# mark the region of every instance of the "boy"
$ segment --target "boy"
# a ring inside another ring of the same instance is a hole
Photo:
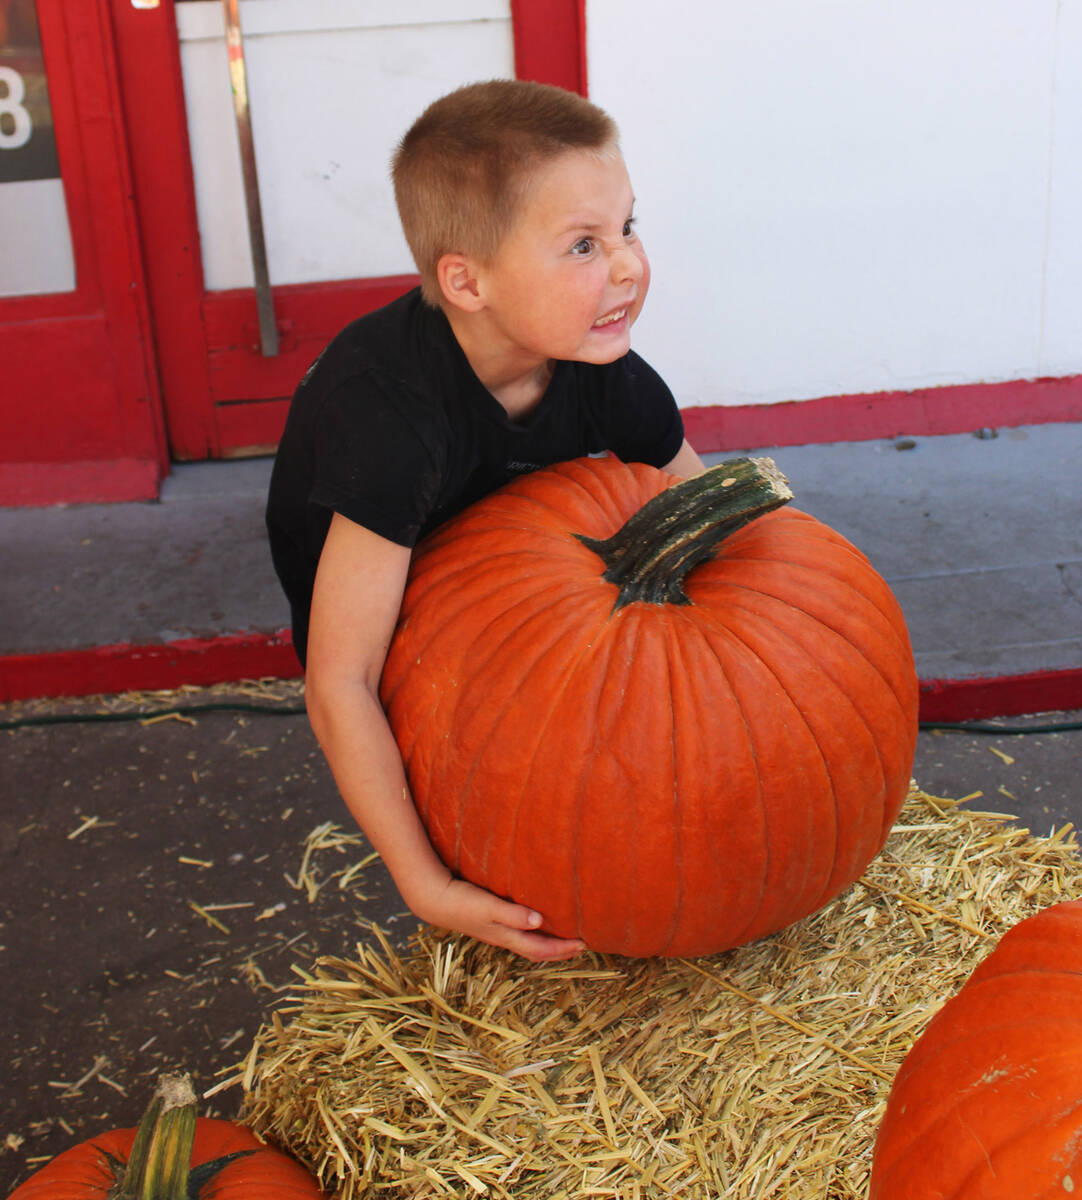
[[[544,85],[501,80],[467,86],[433,103],[406,133],[393,158],[393,181],[402,226],[422,277],[421,288],[353,323],[332,341],[299,385],[278,452],[269,494],[267,520],[275,566],[292,605],[294,645],[306,670],[307,713],[347,806],[389,869],[407,906],[419,917],[541,961],[568,958],[585,947],[540,932],[543,916],[453,877],[434,852],[410,798],[401,759],[378,699],[379,680],[400,607],[413,544],[434,526],[520,473],[561,460],[607,451],[689,476],[704,467],[685,439],[676,403],[660,378],[630,351],[630,329],[645,300],[650,267],[633,227],[631,188],[611,118],[580,96]]]

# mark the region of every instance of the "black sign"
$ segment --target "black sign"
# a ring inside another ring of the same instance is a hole
[[[0,0],[0,183],[60,177],[60,173],[35,0]]]

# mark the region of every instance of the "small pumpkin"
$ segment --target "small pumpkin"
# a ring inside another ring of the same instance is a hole
[[[592,949],[638,956],[712,953],[761,937],[814,911],[855,879],[881,847],[908,790],[917,726],[917,684],[906,626],[895,597],[865,557],[838,533],[784,504],[792,494],[770,460],[736,459],[683,482],[652,467],[606,458],[574,460],[524,476],[472,506],[432,535],[414,554],[398,627],[382,675],[381,696],[402,753],[415,801],[439,855],[456,874],[542,912],[552,934],[582,937]]]
[[[1082,900],[1056,904],[1020,922],[1005,934],[956,995],[934,1016],[899,1068],[877,1136],[868,1200],[1062,1200],[1082,1193]]]
[[[16,1189],[8,1200],[201,1200],[315,1200],[325,1196],[311,1175],[295,1160],[259,1141],[248,1129],[225,1120],[196,1117],[196,1097],[187,1076],[164,1075],[138,1127],[109,1131],[62,1152]]]

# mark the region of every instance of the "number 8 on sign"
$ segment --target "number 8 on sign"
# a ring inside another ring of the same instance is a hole
[[[18,149],[28,142],[32,133],[32,123],[29,111],[22,103],[25,97],[25,86],[22,76],[12,68],[0,65],[0,92],[7,92],[0,95],[0,150]]]

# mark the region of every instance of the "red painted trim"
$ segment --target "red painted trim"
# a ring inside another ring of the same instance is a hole
[[[246,633],[207,639],[184,639],[157,645],[120,644],[88,649],[0,657],[0,702],[51,696],[71,696],[204,685],[263,677],[296,678],[302,674],[287,628],[274,634]],[[992,717],[1082,709],[1082,668],[1055,671],[1043,671],[1012,677],[927,680],[920,683],[920,720],[924,722],[958,722]]]
[[[1010,677],[920,681],[920,721],[931,722],[950,722],[974,720],[997,716],[1010,716],[1044,712],[1068,711],[1082,708],[1082,668],[1054,671],[1043,671]]]
[[[55,320],[31,320],[0,326],[0,363],[4,364],[4,403],[0,410],[0,458],[8,463],[102,459],[125,456],[126,449],[117,418],[118,403],[117,390],[113,376],[109,325],[102,311]]]
[[[0,326],[19,323],[87,315],[95,310],[96,293],[88,296],[88,289],[85,285],[89,275],[88,271],[82,269],[76,247],[76,278],[84,285],[83,290],[58,293],[0,297]],[[74,226],[79,219],[78,215],[69,213],[69,224]],[[66,200],[71,204],[71,196],[65,183]]]
[[[420,282],[416,274],[400,275],[281,286],[275,289],[276,312],[287,342],[286,349],[304,335],[304,327],[331,324],[335,333],[349,321],[395,299]],[[250,311],[251,293],[247,288],[207,293],[203,301],[206,331],[212,350],[235,349],[256,350],[259,346],[258,324],[254,312]]]
[[[1082,420],[1082,375],[1067,377],[958,385],[910,391],[837,396],[768,405],[690,407],[682,410],[688,440],[702,453],[751,448],[892,438],[899,435],[922,436],[969,432],[982,427],[1006,427]]]
[[[587,95],[587,66],[584,0],[511,0],[511,12],[514,41],[515,77],[559,86],[583,95]]]
[[[207,294],[203,307],[209,354],[210,380],[219,452],[222,456],[273,452],[281,435],[293,391],[305,371],[335,333],[356,318],[386,304],[416,285],[419,277],[412,275],[287,286],[275,290],[276,318],[279,331],[279,355],[264,359],[259,353],[259,332],[250,292],[237,290]],[[236,330],[242,331],[242,343],[236,344]]]
[[[187,684],[199,686],[262,677],[294,678],[302,674],[287,630],[277,634],[240,634],[211,639],[184,639],[158,645],[137,646],[121,644],[82,650],[0,657],[0,702],[51,696],[75,696],[173,688]]]
[[[330,338],[351,321],[396,299],[420,281],[415,274],[387,277],[285,286],[274,289],[276,321],[281,339],[277,357],[262,358],[257,319],[250,290],[241,289],[208,293],[203,300],[204,323],[210,358],[210,392],[216,404],[291,397],[299,379]]]
[[[109,326],[112,357],[102,367],[107,370],[110,364],[119,402],[118,420],[123,430],[123,454],[133,457],[156,457],[164,473],[169,461],[158,380],[142,248],[133,197],[132,163],[121,116],[121,86],[108,0],[99,0],[93,5],[96,33],[100,39],[102,76],[94,108],[85,113],[80,135],[90,158],[108,165],[113,189],[108,213],[98,202],[94,206],[94,238],[101,268],[100,279]]]
[[[0,463],[0,507],[41,507],[64,504],[107,503],[153,500],[157,498],[162,477],[161,464],[155,459],[112,459],[103,461],[48,463]]]
[[[204,284],[174,0],[165,0],[155,9],[136,9],[129,0],[110,0],[116,39],[124,124],[131,151],[135,200],[138,207],[163,406],[171,450],[177,458],[198,459],[217,456],[220,450],[212,404],[202,309]]]
[[[221,405],[215,409],[224,455],[234,457],[268,456],[275,453],[283,431],[289,408],[289,398]]]

